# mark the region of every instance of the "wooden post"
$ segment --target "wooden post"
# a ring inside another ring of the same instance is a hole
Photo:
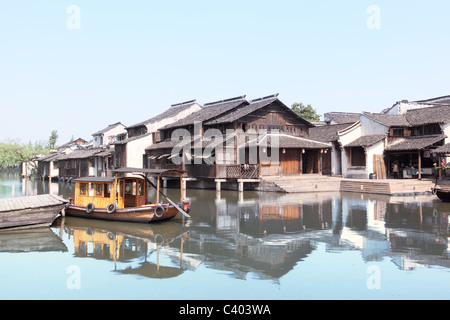
[[[303,174],[303,153],[304,149],[300,149],[300,155],[299,162],[300,170],[300,174]]]
[[[238,190],[239,192],[243,192],[244,190],[244,182],[242,181],[238,181]]]
[[[182,268],[183,252],[183,240],[184,240],[182,236],[181,238],[180,253],[180,269]]]
[[[421,168],[422,170],[421,156],[421,152],[419,149],[418,154],[418,180],[421,180],[422,179]]]
[[[157,204],[161,203],[159,202],[159,198],[160,182],[160,173],[157,177],[157,189],[156,195],[157,197],[156,202]]]
[[[184,193],[183,186],[183,173],[180,173],[180,195],[181,193],[180,202],[182,203],[184,202],[183,191]]]

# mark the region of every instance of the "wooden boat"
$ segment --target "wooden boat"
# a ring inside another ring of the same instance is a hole
[[[147,223],[173,219],[179,212],[188,218],[191,204],[183,199],[182,178],[184,171],[180,170],[146,169],[134,168],[121,168],[113,171],[116,177],[85,177],[74,180],[75,184],[75,192],[74,199],[69,199],[69,204],[66,210],[66,215],[77,217],[113,221]],[[180,178],[181,192],[181,198],[179,203],[174,202],[161,192],[160,187],[160,179],[162,174],[178,174]],[[148,202],[148,191],[150,185],[156,188],[156,200],[153,204]],[[148,174],[157,178],[157,186],[148,178]],[[165,203],[160,202],[160,194],[169,202]],[[125,176],[119,177],[118,174],[131,174],[134,176]]]
[[[432,192],[432,193],[436,195],[441,201],[446,202],[450,202],[450,185],[441,184],[437,184],[433,187]]]
[[[59,215],[66,205],[68,201],[55,195],[48,194],[42,195],[26,197],[20,197],[0,200],[0,230],[22,229],[39,227],[51,225],[55,218]]]

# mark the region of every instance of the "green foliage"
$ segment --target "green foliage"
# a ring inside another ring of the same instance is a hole
[[[53,130],[51,133],[50,137],[49,138],[49,147],[52,149],[54,149],[56,142],[59,136],[57,132],[57,130]]]
[[[309,121],[318,121],[320,120],[320,116],[314,108],[309,104],[307,106],[303,105],[303,103],[299,102],[301,103],[294,103],[292,106],[292,110],[303,118]]]
[[[6,139],[6,142],[0,142],[0,167],[17,166],[21,163],[33,159],[36,155],[41,154],[48,154],[50,149],[47,147],[45,142],[35,142],[34,145],[31,141],[27,144],[21,144],[19,140],[15,139]]]

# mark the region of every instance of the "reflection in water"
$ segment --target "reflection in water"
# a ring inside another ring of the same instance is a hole
[[[63,230],[73,242],[74,250],[74,256],[78,258],[92,258],[100,260],[108,260],[114,263],[114,271],[126,274],[134,274],[152,278],[169,278],[178,276],[188,267],[189,259],[183,259],[183,242],[189,239],[189,231],[185,230],[178,224],[169,225],[165,224],[154,225],[110,222],[67,217],[58,219],[56,224]],[[160,263],[163,255],[170,258],[173,262],[178,261],[178,265],[172,263],[167,267]]]
[[[117,223],[69,218],[58,221],[73,243],[75,256],[111,261],[114,270],[121,273],[138,275],[153,278],[167,278],[180,276],[187,269],[195,271],[201,263],[215,270],[225,271],[235,278],[245,279],[250,271],[262,279],[278,279],[289,272],[317,249],[318,243],[324,243],[328,252],[360,251],[365,262],[379,261],[387,256],[400,269],[409,270],[419,267],[437,266],[450,268],[448,246],[450,206],[427,196],[406,198],[352,194],[308,194],[282,195],[274,193],[254,193],[238,194],[230,191],[215,195],[215,191],[191,191],[191,201],[197,205],[192,213],[194,218],[150,225]]]
[[[448,240],[450,204],[441,202],[433,196],[395,197],[349,193],[287,194],[272,193],[199,190],[188,189],[185,194],[192,203],[191,220],[178,217],[172,221],[151,225],[100,221],[72,218],[58,218],[52,227],[29,231],[0,233],[0,279],[14,287],[17,281],[26,282],[33,297],[41,297],[42,288],[49,288],[48,295],[59,297],[88,297],[109,295],[108,286],[96,286],[93,277],[107,284],[120,285],[128,297],[147,297],[149,288],[157,287],[158,297],[173,297],[175,291],[180,299],[200,296],[208,299],[254,297],[288,299],[302,297],[341,297],[344,291],[348,298],[372,297],[373,292],[366,287],[368,266],[382,268],[382,289],[377,297],[387,298],[408,296],[419,299],[425,291],[428,297],[442,298],[448,290],[447,276],[450,269]],[[0,174],[0,198],[9,197],[14,186],[15,196],[51,193],[66,196],[73,193],[74,184],[20,180],[16,177],[5,177]],[[82,270],[82,290],[75,292],[66,288],[67,266],[76,265]],[[163,192],[171,198],[179,198],[179,189],[167,189]],[[52,281],[35,274],[51,274]],[[16,296],[22,298],[24,291],[17,291]],[[411,282],[416,292],[411,293]],[[424,272],[416,272],[420,267]]]

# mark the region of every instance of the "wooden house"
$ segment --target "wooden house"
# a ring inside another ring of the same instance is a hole
[[[113,169],[112,162],[113,149],[107,148],[84,148],[75,151],[69,154],[58,157],[59,179],[63,180],[70,181],[76,178],[89,176],[94,177],[111,176],[111,170]]]
[[[156,141],[159,141],[159,129],[165,126],[184,118],[201,109],[201,106],[194,100],[172,105],[169,109],[162,113],[145,121],[133,125],[126,128],[127,133],[125,139],[121,139],[113,143],[115,147],[115,152],[114,165],[117,167],[135,167],[140,168],[144,167],[144,161],[145,149],[150,146]]]
[[[117,138],[122,136],[122,135],[126,133],[125,127],[122,123],[118,122],[113,124],[109,125],[105,128],[93,134],[92,133],[93,141],[93,146],[94,148],[98,148],[103,146],[107,146],[117,141],[118,140]]]
[[[398,164],[399,168],[398,177],[403,178],[420,178],[424,175],[432,176],[434,159],[433,150],[449,142],[450,130],[450,106],[446,105],[415,103],[408,107],[406,101],[394,105],[394,107],[381,113],[361,112],[359,121],[352,124],[346,128],[337,131],[337,143],[341,148],[341,161],[342,175],[346,177],[367,179],[374,176],[381,179],[394,176],[394,164]],[[313,130],[324,130],[315,127]],[[398,114],[399,111],[404,113]]]
[[[248,182],[257,183],[261,177],[268,176],[322,172],[322,154],[330,148],[330,144],[311,140],[308,136],[308,131],[313,125],[295,113],[278,99],[278,94],[262,98],[248,101],[242,96],[205,104],[203,109],[177,122],[162,128],[160,134],[161,141],[147,148],[147,167],[152,168],[178,168],[187,171],[187,180],[194,180],[205,186],[214,182],[219,189],[220,183],[239,183]]]
[[[88,142],[82,138],[78,138],[78,139],[71,141],[60,146],[53,150],[51,150],[49,154],[41,157],[37,159],[37,174],[39,178],[44,179],[48,179],[50,180],[59,178],[59,163],[58,165],[59,158],[71,153],[76,150],[83,146],[88,144]]]

